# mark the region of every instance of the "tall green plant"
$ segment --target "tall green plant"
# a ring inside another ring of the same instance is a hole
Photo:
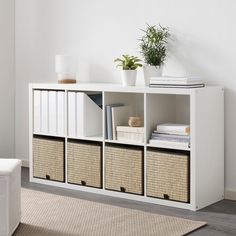
[[[138,57],[127,55],[122,55],[122,58],[118,58],[114,60],[114,62],[118,62],[117,67],[122,67],[123,70],[135,70],[139,67],[142,67],[142,64],[138,63],[141,61]]]
[[[170,36],[170,34],[168,28],[162,27],[160,24],[159,26],[153,25],[154,26],[147,25],[147,26],[146,30],[141,30],[145,33],[143,36],[140,40],[141,41],[140,45],[141,53],[143,57],[146,64],[156,66],[161,66],[164,62],[166,58],[167,54],[167,41]]]

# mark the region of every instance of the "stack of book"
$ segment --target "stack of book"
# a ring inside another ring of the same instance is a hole
[[[117,140],[117,136],[116,127],[119,126],[123,126],[128,124],[128,120],[130,115],[130,106],[125,105],[123,104],[118,103],[114,104],[106,105],[106,139],[113,140]]]
[[[190,126],[188,125],[181,124],[165,123],[167,124],[163,124],[157,125],[157,126],[156,130],[154,130],[149,141],[149,144],[161,147],[169,147],[167,146],[174,147],[174,146],[179,147],[188,148],[190,143]]]
[[[193,88],[204,87],[205,85],[203,81],[199,78],[194,77],[179,77],[166,76],[162,77],[151,77],[149,86],[151,87],[162,88]]]

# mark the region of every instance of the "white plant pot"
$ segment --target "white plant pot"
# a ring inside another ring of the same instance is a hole
[[[152,77],[158,77],[162,76],[163,66],[157,67],[159,66],[144,65],[143,67],[144,75],[145,85],[148,86],[149,86],[151,76]]]
[[[136,82],[137,72],[137,70],[123,70],[121,71],[122,75],[121,73],[122,81],[122,85],[125,86],[135,86]]]

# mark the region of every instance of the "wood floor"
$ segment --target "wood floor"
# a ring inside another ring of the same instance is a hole
[[[195,220],[205,221],[209,224],[205,227],[192,233],[191,232],[191,236],[215,236],[232,235],[236,236],[236,201],[224,200],[217,203],[199,211],[195,212],[191,212],[191,211],[173,208],[151,204],[117,198],[101,195],[70,190],[54,187],[37,184],[29,182],[29,173],[28,168],[22,168],[22,187],[45,192],[57,194],[65,196],[69,196],[78,198],[122,207],[136,209],[148,212],[171,216],[181,217],[183,218]]]

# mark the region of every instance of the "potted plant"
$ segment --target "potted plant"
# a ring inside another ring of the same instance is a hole
[[[140,45],[141,53],[143,57],[146,64],[146,65],[143,66],[145,83],[148,87],[150,80],[150,78],[153,77],[157,76],[161,76],[162,74],[163,65],[167,55],[167,41],[170,36],[170,34],[168,28],[165,28],[160,25],[158,26],[152,25],[154,26],[147,25],[147,26],[146,30],[141,30],[145,33],[143,36],[140,40],[141,41]]]
[[[142,67],[141,61],[142,60],[137,57],[126,54],[127,55],[122,55],[122,58],[118,58],[114,60],[114,62],[118,62],[117,67],[122,67],[122,82],[123,86],[135,86],[137,74],[137,69],[138,67]]]

